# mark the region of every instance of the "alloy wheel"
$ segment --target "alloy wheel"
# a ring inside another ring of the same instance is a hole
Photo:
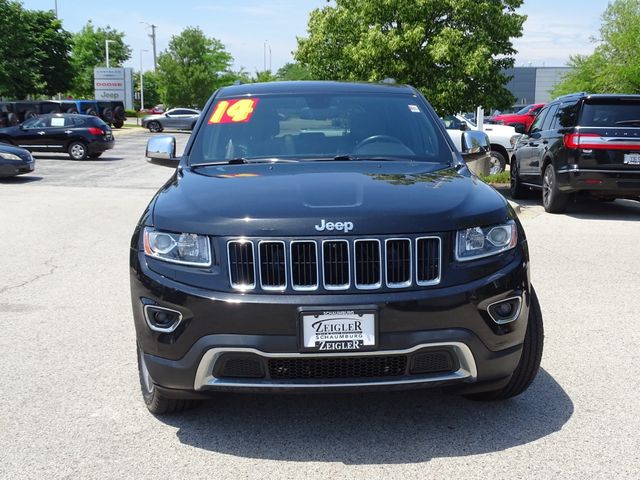
[[[554,181],[553,177],[553,173],[551,168],[547,167],[544,174],[543,183],[543,202],[545,206],[549,205],[551,198]]]
[[[85,156],[85,147],[81,144],[79,143],[75,143],[71,148],[71,155],[76,159],[83,159]]]

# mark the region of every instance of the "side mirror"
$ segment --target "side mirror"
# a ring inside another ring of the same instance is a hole
[[[150,163],[171,168],[175,168],[178,166],[180,159],[176,157],[176,139],[172,136],[156,136],[148,140],[145,155]]]
[[[486,133],[482,131],[469,130],[462,133],[461,144],[462,155],[469,169],[476,175],[488,175],[490,170],[490,140]]]
[[[513,125],[515,129],[515,132],[520,134],[524,134],[526,133],[526,129],[524,124],[518,123]]]
[[[464,132],[464,131],[468,131],[469,129],[468,125],[465,123],[461,123],[459,127],[459,131],[460,130]]]

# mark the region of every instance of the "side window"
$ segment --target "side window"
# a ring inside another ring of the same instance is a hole
[[[558,103],[550,106],[548,112],[542,125],[542,130],[545,131],[550,130],[554,127],[551,126],[555,123],[556,115],[559,107]]]
[[[580,102],[573,101],[561,103],[557,115],[557,122],[558,126],[554,128],[563,128],[572,127],[576,125]]]
[[[184,115],[189,113],[191,113],[187,111],[182,109],[177,109],[170,112],[171,115]]]
[[[543,108],[538,115],[531,126],[530,131],[530,133],[533,133],[541,131],[544,120],[549,109],[547,108]]]
[[[24,122],[23,126],[26,128],[33,129],[46,128],[50,127],[50,123],[49,118],[36,117]]]

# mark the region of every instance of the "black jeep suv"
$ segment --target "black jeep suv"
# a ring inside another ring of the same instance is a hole
[[[560,213],[565,211],[574,193],[583,192],[604,200],[620,198],[640,199],[640,95],[593,95],[579,93],[561,97],[546,105],[539,113],[528,132],[519,139],[511,164],[511,193],[514,198],[523,198],[530,188],[541,189],[544,208],[547,212]]]
[[[139,375],[145,404],[154,413],[176,412],[192,404],[194,400],[218,391],[325,391],[436,386],[453,388],[475,399],[503,399],[522,393],[536,377],[542,353],[543,331],[540,308],[529,279],[529,259],[525,234],[512,208],[497,192],[472,175],[464,162],[488,156],[488,139],[483,132],[464,131],[462,155],[458,152],[432,108],[418,91],[408,86],[317,82],[278,82],[225,87],[213,93],[180,159],[175,158],[175,138],[159,135],[148,141],[147,154],[152,162],[176,167],[175,173],[153,198],[133,234],[130,253],[132,307],[137,336]]]

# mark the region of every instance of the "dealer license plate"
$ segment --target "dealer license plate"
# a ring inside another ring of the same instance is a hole
[[[640,154],[636,153],[632,154],[625,154],[624,157],[624,162],[625,164],[634,165],[640,165]]]
[[[363,350],[376,346],[376,317],[375,312],[369,311],[347,310],[337,311],[319,311],[311,313],[303,312],[302,317],[302,346],[304,350],[328,352]]]

